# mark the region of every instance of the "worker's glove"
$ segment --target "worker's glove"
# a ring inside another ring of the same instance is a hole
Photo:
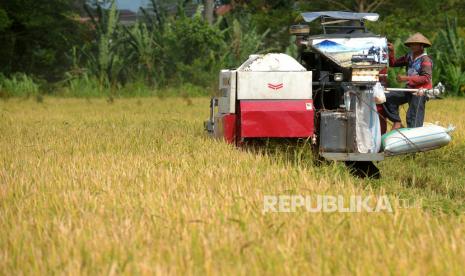
[[[427,90],[428,89],[424,89],[422,88],[417,91],[419,92],[413,93],[417,96],[424,96],[426,94]]]

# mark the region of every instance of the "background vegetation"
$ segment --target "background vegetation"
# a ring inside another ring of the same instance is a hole
[[[250,53],[279,52],[292,53],[292,43],[288,33],[289,25],[300,22],[299,14],[303,11],[336,10],[378,12],[381,16],[378,22],[370,23],[370,28],[375,32],[386,36],[397,45],[397,54],[406,52],[401,42],[410,34],[419,30],[432,40],[434,45],[429,53],[434,59],[434,81],[446,83],[449,95],[465,96],[465,52],[464,39],[465,31],[464,6],[460,1],[452,0],[434,1],[364,0],[324,1],[283,1],[279,0],[215,1],[216,5],[228,4],[232,7],[231,11],[223,16],[213,16],[210,8],[214,1],[196,1],[199,10],[193,16],[185,10],[193,1],[164,1],[152,0],[149,6],[140,10],[137,24],[128,27],[119,23],[119,15],[113,0],[99,2],[80,0],[56,0],[48,1],[16,0],[0,2],[0,13],[0,94],[5,97],[47,93],[70,96],[85,97],[104,95],[111,96],[153,95],[174,87],[193,95],[214,93],[219,69],[238,66]],[[399,70],[390,70],[391,85],[396,87],[395,75]],[[90,21],[82,21],[83,17],[91,17]],[[178,9],[167,9],[173,5]]]

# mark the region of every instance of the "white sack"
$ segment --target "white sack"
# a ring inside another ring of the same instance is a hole
[[[375,86],[373,88],[374,100],[376,104],[382,104],[386,102],[386,97],[384,91],[384,87],[380,84],[382,83],[377,82]]]
[[[373,88],[369,90],[361,90],[357,92],[356,115],[356,138],[357,148],[359,153],[376,153],[380,151],[381,145],[381,134],[379,116],[376,110],[376,105],[374,99],[374,94]]]
[[[451,141],[451,136],[448,134],[455,129],[451,125],[447,129],[438,125],[425,123],[423,127],[411,128],[405,128],[391,131],[383,135],[383,148],[386,153],[397,154],[425,151],[445,146]]]
[[[237,70],[240,71],[246,71],[265,72],[272,71],[276,72],[289,71],[307,71],[299,62],[290,56],[285,54],[279,53],[272,53],[264,55],[250,55],[248,60],[241,65]]]

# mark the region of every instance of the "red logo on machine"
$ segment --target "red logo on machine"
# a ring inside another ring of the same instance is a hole
[[[275,90],[279,90],[279,89],[283,88],[283,83],[276,84],[268,83],[268,88]]]

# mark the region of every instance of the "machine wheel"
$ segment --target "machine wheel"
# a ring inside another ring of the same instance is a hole
[[[370,178],[377,179],[381,178],[381,174],[379,170],[374,164],[373,162],[369,161],[346,161],[345,163],[348,168],[353,175],[360,178]]]

